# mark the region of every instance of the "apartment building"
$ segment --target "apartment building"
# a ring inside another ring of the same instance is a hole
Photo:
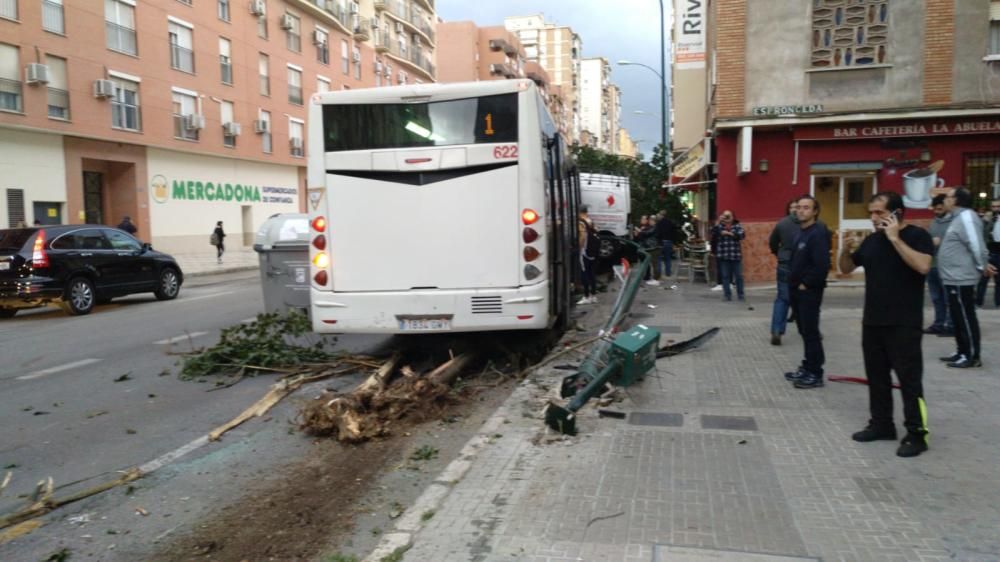
[[[734,209],[748,231],[744,256],[748,277],[755,280],[772,278],[774,272],[765,240],[775,221],[783,215],[787,200],[802,193],[811,193],[822,203],[822,219],[834,234],[834,253],[838,252],[846,236],[870,232],[866,201],[877,191],[890,190],[902,194],[908,221],[929,221],[930,187],[964,185],[971,189],[980,207],[1000,193],[1000,1],[926,0],[918,3],[881,0],[820,0],[798,3],[753,2],[746,0],[710,0],[707,10],[708,119],[715,134],[718,208]]]
[[[581,130],[588,133],[587,138],[589,145],[610,153],[616,153],[618,124],[620,119],[620,90],[610,82],[611,69],[607,60],[602,57],[581,60],[580,114]]]
[[[385,8],[337,0],[106,0],[99,2],[0,0],[0,222],[5,228],[23,222],[116,224],[127,214],[138,224],[140,237],[169,252],[187,252],[207,250],[207,235],[218,220],[224,221],[232,244],[250,244],[256,228],[271,214],[304,210],[306,100],[315,92],[434,79],[424,45],[434,41],[413,17],[404,26],[405,44],[413,45],[412,33],[420,35],[420,50],[377,50],[371,23],[398,20]],[[420,1],[421,22],[432,21],[433,4]]]
[[[457,82],[517,78],[524,77],[525,51],[516,35],[506,30],[503,26],[481,27],[470,21],[458,22],[442,22],[437,25],[438,43],[440,47],[438,81],[443,82]]]
[[[580,102],[580,65],[582,58],[582,39],[569,27],[546,23],[542,14],[528,16],[510,17],[505,19],[505,27],[518,35],[524,48],[527,61],[536,62],[548,73],[552,86],[558,86],[562,94],[562,100],[566,107],[569,115],[569,132],[571,142],[578,142],[582,124],[580,120],[581,111]]]
[[[639,154],[639,150],[638,145],[625,128],[619,128],[617,144],[618,149],[617,154],[631,158],[637,158]]]

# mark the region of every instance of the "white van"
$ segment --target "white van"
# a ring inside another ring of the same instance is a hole
[[[593,222],[601,240],[598,269],[603,271],[618,263],[623,255],[623,248],[617,237],[630,238],[630,226],[629,217],[631,209],[631,194],[628,176],[618,176],[605,174],[580,172],[580,183],[581,203],[588,207],[589,216]]]

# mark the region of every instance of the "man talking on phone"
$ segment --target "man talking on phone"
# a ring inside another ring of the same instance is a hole
[[[903,200],[897,192],[882,192],[872,197],[868,207],[875,232],[866,237],[858,248],[856,239],[849,240],[838,261],[841,272],[849,273],[859,266],[865,267],[865,297],[863,317],[862,346],[869,391],[870,420],[867,427],[851,436],[856,441],[896,440],[897,434],[893,419],[893,404],[891,371],[895,371],[901,387],[906,434],[897,450],[899,457],[914,457],[927,450],[926,408],[923,397],[922,379],[923,361],[921,348],[923,313],[924,283],[931,266],[935,246],[927,230],[903,222]]]

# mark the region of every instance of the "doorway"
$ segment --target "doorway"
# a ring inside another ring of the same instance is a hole
[[[104,177],[102,173],[85,171],[83,173],[85,222],[88,224],[103,224],[104,194]]]
[[[255,230],[253,224],[253,218],[252,207],[248,205],[241,206],[242,230],[242,242],[244,246],[253,246]]]
[[[871,224],[868,209],[868,202],[877,191],[877,178],[873,173],[863,175],[811,175],[811,192],[820,204],[821,208],[820,220],[825,223],[833,235],[831,247],[831,264],[835,269],[839,254],[845,240],[853,233],[862,238],[871,233]]]

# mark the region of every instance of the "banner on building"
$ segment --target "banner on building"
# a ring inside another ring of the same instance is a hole
[[[710,150],[706,150],[707,139],[705,139],[693,146],[683,154],[675,159],[672,165],[672,183],[681,183],[692,177],[703,169],[708,163],[710,154]]]
[[[674,7],[674,61],[677,69],[697,69],[705,67],[705,5],[707,0],[675,0]]]

